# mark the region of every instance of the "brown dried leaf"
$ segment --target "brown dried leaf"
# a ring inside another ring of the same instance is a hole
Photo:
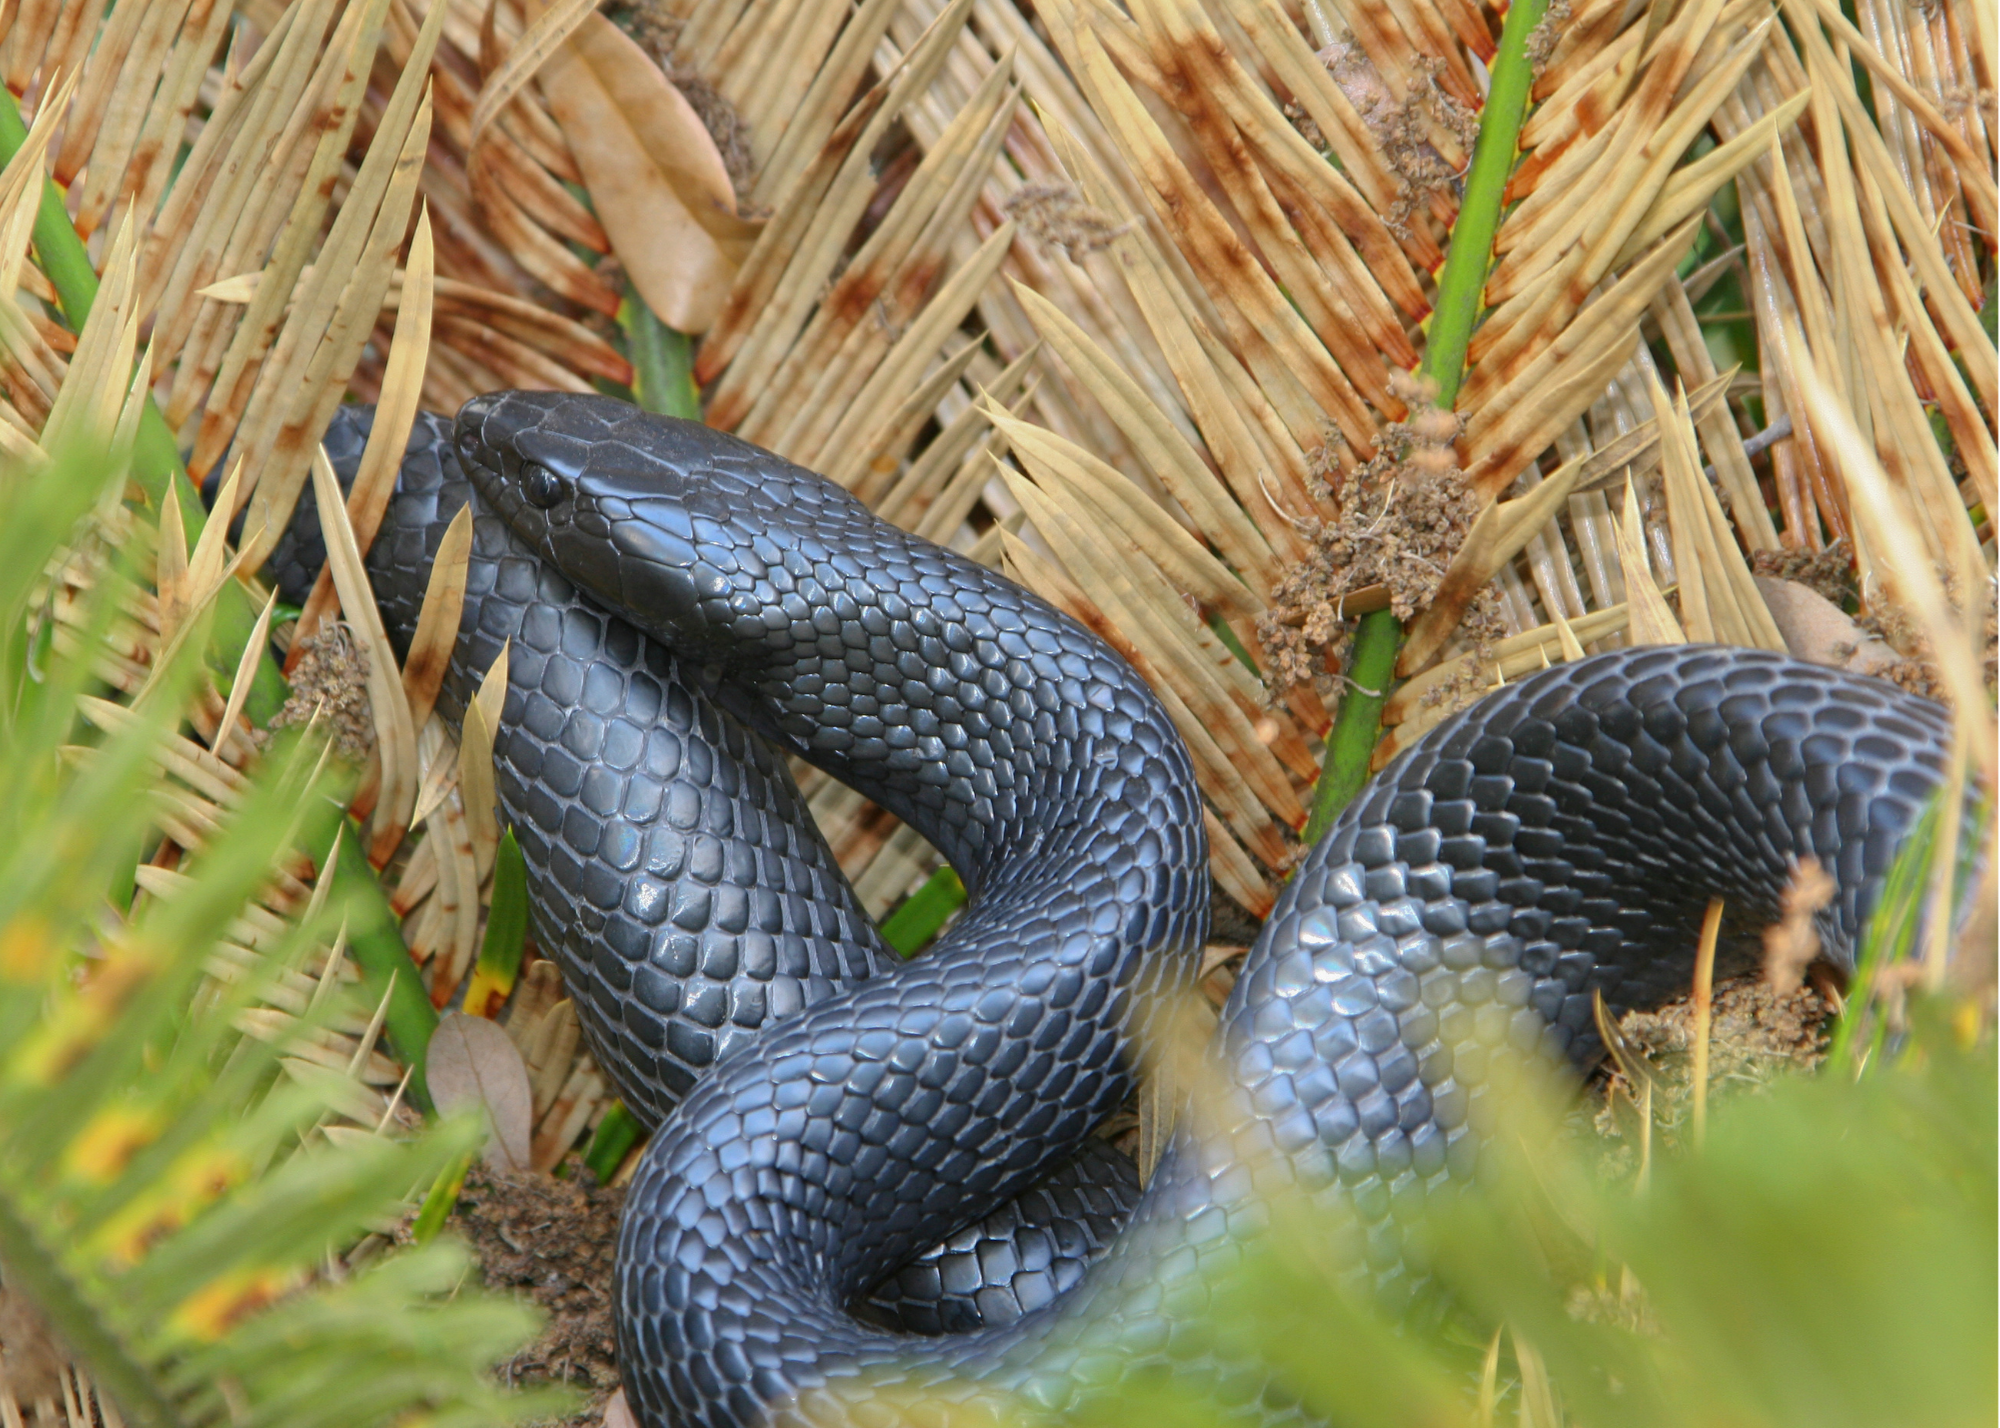
[[[623,1389],[619,1388],[606,1403],[601,1428],[638,1428],[637,1420],[627,1405]]]
[[[1864,630],[1853,619],[1822,594],[1796,581],[1758,576],[1756,584],[1776,624],[1787,651],[1796,658],[1878,676],[1902,658],[1883,639]]]
[[[419,728],[429,717],[457,642],[467,584],[472,533],[471,505],[461,507],[442,537],[404,665],[403,683],[413,722]]]
[[[604,18],[593,14],[544,64],[538,78],[584,176],[597,213],[634,287],[660,321],[682,332],[703,333],[714,323],[758,228],[737,216],[733,189],[721,157],[697,113],[638,45]]]
[[[526,1064],[508,1034],[493,1021],[450,1010],[440,1018],[425,1055],[425,1076],[438,1111],[444,1115],[465,1109],[484,1113],[492,1133],[483,1156],[490,1167],[502,1172],[524,1172],[529,1168],[532,1125],[532,1095]]]

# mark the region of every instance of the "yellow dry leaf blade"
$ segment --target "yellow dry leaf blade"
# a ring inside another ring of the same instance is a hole
[[[1112,418],[1150,472],[1232,564],[1245,573],[1257,589],[1267,594],[1280,577],[1271,547],[1229,490],[1223,488],[1195,448],[1132,378],[1072,320],[1034,290],[1016,284],[1015,294],[1043,337]],[[1159,287],[1169,280],[1155,269],[1156,285],[1127,270],[1135,294],[1172,361],[1177,356],[1182,360],[1175,373],[1185,391],[1201,383],[1201,371],[1210,366],[1178,310]],[[1255,446],[1240,414],[1230,410],[1237,432],[1236,447]],[[1204,436],[1212,430],[1209,421],[1202,421]]]
[[[786,456],[814,466],[841,412],[855,404],[869,410],[880,409],[911,384],[917,371],[962,325],[1011,250],[1016,225],[1011,218],[994,231],[946,281],[877,364],[835,362],[800,403],[800,418],[775,445]],[[874,346],[877,333],[869,333],[865,346]]]
[[[48,451],[71,444],[99,448],[110,442],[131,378],[137,350],[138,315],[135,300],[135,226],[125,225],[105,259],[103,280],[78,340],[65,381],[55,397],[40,443]]]
[[[25,140],[0,175],[0,292],[11,296],[20,285],[32,229],[44,190],[43,181],[49,144],[66,111],[80,72],[75,70],[66,76],[51,76]]]
[[[1088,493],[1092,502],[1115,514],[1129,537],[1152,557],[1168,577],[1199,600],[1229,616],[1255,617],[1265,607],[1263,602],[1161,507],[1127,478],[1073,443],[990,406],[987,415],[1016,451],[1042,462],[1048,479],[1060,480]]]
[[[397,319],[369,437],[345,504],[362,553],[370,549],[393,491],[422,397],[423,376],[429,351],[433,308],[434,247],[427,206],[419,215],[397,305]],[[300,613],[294,637],[294,648],[317,629],[334,604],[330,573],[322,569]],[[421,715],[412,721],[420,727]]]
[[[476,696],[468,704],[461,734],[459,786],[465,807],[478,876],[482,881],[490,867],[499,840],[493,760],[493,741],[498,732],[509,676],[509,645],[504,646],[485,675]]]
[[[1011,60],[996,64],[932,146],[884,217],[818,298],[817,308],[735,428],[741,434],[811,465],[828,427],[823,414],[813,409],[827,403],[843,406],[875,365],[874,355],[895,341],[894,329],[916,312],[934,275],[949,261],[950,240],[963,225],[966,212],[988,180],[1018,100],[1010,84]],[[863,178],[843,169],[840,184]],[[828,200],[846,206],[838,190]],[[932,348],[917,353],[925,361],[936,349]]]
[[[1673,173],[1641,221],[1612,260],[1613,271],[1636,259],[1650,244],[1708,206],[1717,190],[1777,143],[1778,136],[1796,122],[1811,101],[1809,88],[1786,99],[1747,128],[1700,158]]]
[[[253,488],[246,530],[262,529],[245,543],[259,563],[268,555],[303,490],[314,448],[378,317],[395,266],[389,252],[404,237],[430,131],[431,105],[428,65],[440,31],[442,6],[426,15],[408,63],[386,105],[365,157],[316,257],[312,279],[300,283],[275,345],[264,359],[232,441],[246,457]],[[192,466],[202,468],[200,448]]]
[[[850,490],[874,509],[901,460],[925,424],[934,417],[947,392],[954,390],[984,345],[979,338],[965,342],[917,386],[895,410],[879,416],[862,437],[843,446],[835,443],[827,454],[823,475]]]
[[[1634,486],[1629,480],[1624,487],[1623,510],[1614,527],[1617,553],[1626,586],[1630,639],[1633,645],[1686,644],[1686,636],[1652,576],[1646,552],[1643,523]]]
[[[481,85],[469,123],[468,153],[479,146],[493,120],[506,109],[556,52],[596,10],[594,0],[560,0],[545,6],[531,2],[526,8],[531,22]]]
[[[369,855],[378,863],[384,862],[409,822],[416,791],[417,756],[416,739],[393,650],[390,646],[331,462],[321,446],[315,450],[311,471],[320,522],[325,538],[328,564],[347,622],[368,662],[367,687],[373,716],[380,769],[378,812]]]
[[[1183,736],[1215,746],[1206,786],[1221,785],[1218,800],[1232,822],[1270,862],[1275,843],[1269,820],[1274,816],[1296,828],[1304,822],[1304,809],[1282,767],[1258,739],[1248,720],[1214,678],[1180,621],[1193,622],[1183,605],[1172,608],[1135,580],[1137,572],[1104,541],[1101,528],[1089,515],[1007,469],[1000,469],[1009,489],[1060,558],[1065,571],[1094,603],[1147,658],[1144,672],[1156,690],[1170,686],[1178,703],[1189,713]]]

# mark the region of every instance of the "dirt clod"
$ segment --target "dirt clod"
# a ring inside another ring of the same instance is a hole
[[[1825,1058],[1833,1005],[1810,984],[1781,993],[1755,973],[1718,983],[1714,991],[1709,1054],[1709,1103],[1760,1089],[1786,1073],[1816,1068]],[[1617,1024],[1627,1043],[1643,1057],[1654,1078],[1653,1116],[1656,1145],[1677,1143],[1692,1122],[1694,1009],[1691,995],[1652,1010],[1628,1012]],[[1630,1176],[1639,1166],[1636,1107],[1641,1093],[1607,1062],[1581,1109],[1605,1147],[1601,1167],[1612,1179]]]
[[[582,1428],[599,1423],[605,1398],[618,1387],[611,1296],[619,1217],[624,1197],[623,1187],[604,1187],[579,1163],[570,1161],[569,1179],[545,1174],[501,1174],[477,1164],[468,1173],[451,1221],[472,1248],[488,1288],[523,1293],[550,1316],[542,1336],[501,1368],[508,1382],[572,1384],[589,1394],[588,1410],[562,1422],[561,1428]]]

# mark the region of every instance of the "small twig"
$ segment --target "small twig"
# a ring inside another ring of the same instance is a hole
[[[1722,898],[1711,898],[1704,916],[1694,973],[1693,1010],[1692,1123],[1695,1143],[1698,1148],[1705,1140],[1713,996],[1713,978],[1716,947],[1724,905]]]
[[[1772,424],[1749,437],[1743,439],[1742,445],[1746,460],[1752,460],[1777,442],[1792,435],[1794,425],[1789,414],[1781,416]],[[1705,477],[1712,482],[1719,479],[1716,465],[1708,464],[1703,467]]]

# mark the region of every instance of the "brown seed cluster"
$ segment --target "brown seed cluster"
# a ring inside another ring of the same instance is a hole
[[[1321,129],[1311,115],[1295,102],[1287,100],[1282,108],[1285,118],[1308,144],[1324,156],[1330,147]]]
[[[1409,420],[1384,426],[1376,457],[1343,471],[1337,466],[1331,444],[1339,440],[1333,432],[1308,465],[1316,494],[1332,500],[1339,514],[1332,520],[1305,523],[1312,552],[1283,576],[1257,629],[1279,688],[1315,679],[1350,631],[1345,599],[1359,589],[1386,586],[1394,614],[1404,621],[1428,604],[1479,509],[1478,496],[1466,486],[1453,448],[1462,418],[1434,406],[1435,385],[1400,375],[1391,388],[1411,409]]]
[[[1074,263],[1081,263],[1086,254],[1103,248],[1134,227],[1131,222],[1119,222],[1112,216],[1087,204],[1074,186],[1063,181],[1024,185],[1002,203],[1003,211],[1039,242],[1059,249]]]
[[[1799,548],[1761,549],[1751,553],[1753,574],[1774,578],[1790,580],[1808,587],[1838,606],[1858,596],[1854,575],[1854,557],[1851,543],[1844,535],[1820,551]]]
[[[326,621],[300,644],[301,654],[292,677],[289,697],[271,721],[272,729],[306,725],[320,716],[329,726],[337,753],[356,765],[366,762],[375,745],[374,721],[366,684],[369,672],[368,656],[355,642],[349,627],[342,621]]]

